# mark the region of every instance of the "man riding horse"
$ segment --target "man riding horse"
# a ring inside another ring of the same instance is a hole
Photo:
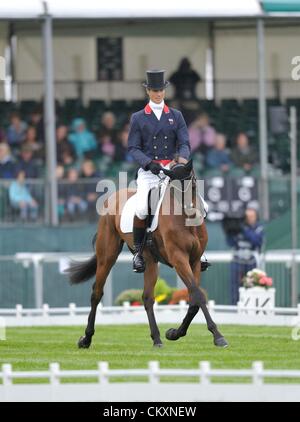
[[[153,346],[161,347],[162,343],[154,312],[154,290],[158,277],[158,260],[174,268],[189,292],[189,304],[186,314],[179,327],[167,329],[165,336],[168,340],[175,341],[185,336],[192,321],[201,308],[209,330],[212,334],[214,344],[219,347],[227,347],[228,343],[218,329],[207,308],[205,295],[199,287],[202,268],[201,260],[208,238],[204,221],[205,205],[200,197],[192,167],[192,160],[188,161],[190,150],[187,128],[182,115],[178,110],[171,109],[164,104],[165,87],[169,84],[164,79],[164,71],[148,71],[146,86],[150,100],[146,107],[132,116],[129,137],[129,151],[140,165],[137,180],[137,193],[131,189],[123,189],[112,194],[105,202],[104,211],[99,220],[98,228],[94,241],[94,255],[87,261],[72,263],[68,271],[71,283],[76,284],[84,282],[95,276],[91,298],[91,308],[84,336],[79,337],[78,345],[81,349],[90,347],[95,330],[95,321],[97,307],[103,295],[105,282],[125,243],[134,251],[133,268],[135,272],[144,272],[144,281],[143,300],[148,319]],[[161,181],[171,195],[162,195],[156,226],[151,234],[152,239],[143,252],[143,247],[145,239],[146,219],[148,212],[148,192],[153,187],[157,187],[160,182],[159,174],[162,170],[168,178]],[[180,204],[181,213],[177,214],[173,205],[169,200],[176,196],[175,192],[185,199]],[[128,220],[128,216],[134,220],[133,233],[122,226],[122,215]],[[197,224],[187,224],[187,216],[198,215],[202,215]],[[133,198],[135,202],[135,217],[126,207]],[[164,205],[170,205],[168,214],[163,212]],[[191,195],[188,202],[185,197],[187,190]],[[123,203],[123,193],[130,198]],[[181,189],[185,181],[188,185],[188,189]],[[179,188],[175,184],[176,180],[180,182]],[[173,168],[167,170],[166,165]],[[174,159],[177,154],[178,160]]]
[[[142,244],[144,239],[146,226],[146,219],[148,215],[148,196],[149,192],[153,187],[157,186],[160,179],[158,175],[167,164],[170,167],[177,162],[183,164],[187,163],[191,152],[187,127],[181,112],[166,105],[164,101],[165,93],[165,89],[170,83],[164,80],[164,70],[149,70],[147,73],[147,80],[143,85],[146,89],[149,98],[149,102],[144,109],[133,114],[131,120],[128,141],[128,150],[140,167],[137,174],[137,194],[136,207],[133,228],[134,248],[133,271],[140,273],[145,271],[145,262],[142,253]],[[179,158],[174,160],[175,155]]]

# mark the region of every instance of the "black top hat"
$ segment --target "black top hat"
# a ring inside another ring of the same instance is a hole
[[[164,81],[164,74],[165,70],[149,70],[145,73],[147,73],[147,81],[142,85],[145,87],[149,89],[157,90],[161,90],[166,88],[169,84],[169,81]]]

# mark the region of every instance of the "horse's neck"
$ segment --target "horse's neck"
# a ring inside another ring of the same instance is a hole
[[[184,184],[178,183],[174,184],[174,182],[169,184],[168,189],[167,187],[166,194],[164,200],[168,200],[171,202],[168,204],[170,207],[170,215],[173,215],[177,217],[182,216],[185,220],[188,215],[186,211],[189,208],[196,207],[196,196],[197,194],[195,185],[193,180],[186,180]]]

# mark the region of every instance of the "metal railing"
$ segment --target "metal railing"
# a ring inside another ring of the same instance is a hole
[[[223,401],[298,401],[300,392],[300,370],[265,369],[262,361],[254,361],[250,369],[221,369],[211,368],[210,362],[206,361],[199,362],[198,368],[184,369],[177,369],[161,368],[158,361],[149,361],[148,368],[130,369],[110,369],[108,362],[99,362],[96,370],[61,370],[59,363],[50,363],[49,370],[37,371],[13,371],[11,364],[3,364],[0,373],[0,378],[4,382],[0,387],[0,401],[49,401],[53,400],[60,401],[70,400],[75,401],[112,401],[116,397],[122,401]],[[13,384],[14,380],[28,380],[26,379],[37,381],[37,383],[25,384]],[[296,384],[284,384],[277,381],[282,378],[297,380]],[[80,382],[63,384],[61,379],[80,380]],[[250,378],[250,382],[242,383],[237,383],[235,379],[244,380]],[[213,381],[221,377],[228,381],[222,383]],[[125,380],[111,383],[110,379],[122,378]],[[46,378],[50,384],[43,384],[38,381]],[[139,380],[139,382],[125,381],[130,377]],[[272,383],[265,383],[266,379],[277,380]],[[98,382],[87,382],[90,378],[97,379]],[[166,376],[168,381],[164,382]],[[33,391],[37,392],[34,396]],[[187,378],[191,380],[187,382]]]
[[[75,182],[71,182],[66,179],[58,181],[58,212],[60,224],[78,222],[97,221],[98,216],[96,212],[96,199],[92,202],[87,198],[90,192],[94,193],[97,197],[101,194],[96,192],[96,186],[101,178],[80,178]],[[26,185],[33,198],[38,202],[38,212],[37,217],[33,220],[29,218],[21,220],[20,210],[13,206],[9,198],[9,188],[13,180],[8,180],[0,179],[0,226],[7,226],[17,224],[22,224],[38,225],[47,223],[49,206],[48,205],[47,185],[44,179],[26,179]],[[231,207],[242,209],[245,205],[245,200],[242,195],[250,195],[251,201],[259,201],[258,193],[251,194],[250,189],[246,193],[247,187],[243,190],[237,183],[238,177],[228,176],[208,177],[204,176],[206,181],[204,194],[206,198],[211,203],[209,218],[214,214],[218,220],[223,213],[229,212]],[[290,178],[286,175],[278,176],[275,175],[269,178],[269,193],[270,215],[271,219],[283,215],[290,207]],[[99,167],[105,178],[115,181],[117,188],[119,171],[127,172],[128,183],[133,180],[133,170],[136,166],[129,163],[122,163],[120,166],[114,167],[109,159],[100,161]],[[212,202],[207,192],[212,186],[217,193],[222,198],[216,202]],[[217,178],[226,179],[226,196],[222,193],[222,189],[218,187]],[[70,196],[78,196],[81,200],[80,205],[72,206]],[[253,182],[258,181],[258,186],[260,182],[260,177],[253,176]],[[248,179],[245,175],[244,180]],[[231,197],[231,201],[227,200]],[[240,190],[244,192],[239,193]],[[214,185],[214,179],[216,187]]]
[[[96,198],[90,201],[89,196],[91,192],[98,196],[96,192],[96,187],[99,180],[94,178],[85,179],[81,178],[76,182],[71,182],[67,180],[58,180],[58,207],[57,211],[59,216],[60,223],[71,223],[75,221],[80,222],[97,221],[98,216],[96,212]],[[19,208],[12,204],[9,195],[9,190],[11,183],[15,180],[6,180],[0,179],[0,226],[6,226],[18,224],[40,225],[47,223],[48,217],[47,185],[44,179],[26,179],[25,185],[33,198],[38,203],[38,210],[36,218],[32,219],[29,212],[27,216],[23,219]],[[77,198],[75,202],[74,197]]]

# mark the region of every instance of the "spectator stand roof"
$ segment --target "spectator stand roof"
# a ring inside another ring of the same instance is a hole
[[[287,13],[300,12],[300,0],[261,0],[261,4],[264,11],[266,12],[273,13],[279,12]]]
[[[67,0],[48,0],[44,2],[41,0],[26,0],[25,5],[23,0],[11,0],[8,2],[0,2],[0,19],[35,19],[44,13],[44,3],[46,3],[49,14],[55,19],[109,19],[113,18],[120,19],[125,18],[129,19],[142,18],[222,18],[245,17],[257,17],[263,15],[259,2],[255,0],[214,0],[207,1],[203,0],[186,0],[180,3],[173,0],[152,0],[151,3],[137,0],[111,0],[105,3],[95,0],[86,0],[80,3]]]

